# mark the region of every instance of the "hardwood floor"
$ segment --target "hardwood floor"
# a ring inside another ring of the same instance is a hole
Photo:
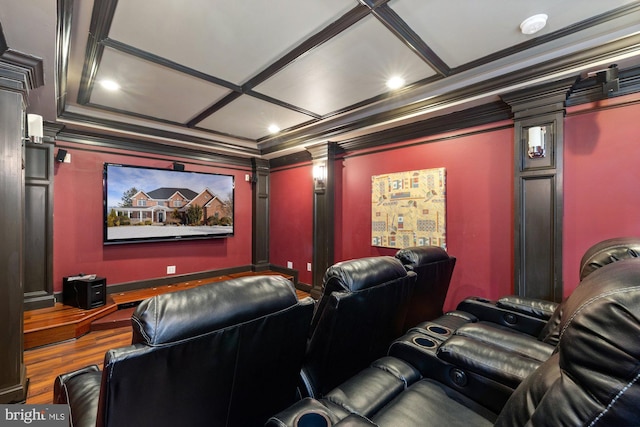
[[[27,404],[49,404],[53,402],[53,384],[56,377],[61,374],[93,364],[97,364],[102,368],[103,361],[105,352],[110,349],[128,345],[131,343],[132,332],[130,327],[91,332],[79,338],[60,343],[24,351],[24,362],[26,366],[29,383]]]

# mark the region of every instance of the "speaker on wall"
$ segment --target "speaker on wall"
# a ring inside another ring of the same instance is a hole
[[[185,165],[177,162],[173,162],[173,170],[180,171],[184,171],[185,169]]]
[[[67,154],[67,150],[61,149],[59,149],[55,157],[55,160],[58,162],[64,162],[65,158]]]

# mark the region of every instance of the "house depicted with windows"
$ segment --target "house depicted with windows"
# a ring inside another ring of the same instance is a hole
[[[227,204],[221,200],[210,190],[206,188],[199,193],[187,188],[178,188],[162,187],[148,192],[141,190],[131,197],[131,206],[111,207],[119,215],[124,215],[131,219],[132,223],[148,221],[155,223],[175,223],[174,212],[178,211],[182,218],[190,206],[199,205],[202,209],[202,215],[199,221],[205,221],[211,217],[221,218],[226,216]]]

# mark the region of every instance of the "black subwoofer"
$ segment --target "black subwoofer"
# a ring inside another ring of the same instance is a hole
[[[63,304],[77,307],[85,309],[91,309],[105,305],[106,301],[106,278],[102,277],[98,277],[91,279],[78,279],[63,277]]]

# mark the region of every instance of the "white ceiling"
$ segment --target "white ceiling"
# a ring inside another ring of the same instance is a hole
[[[613,63],[636,66],[640,61],[640,1],[618,0],[509,0],[458,1],[444,0],[273,0],[269,2],[193,0],[59,0],[57,7],[52,0],[0,0],[0,19],[7,42],[12,49],[44,58],[46,86],[31,93],[29,109],[72,128],[102,131],[213,152],[247,156],[276,157],[326,139],[339,140],[493,101],[502,93],[532,85],[601,69]],[[536,35],[523,35],[518,26],[524,19],[539,12],[549,15],[548,25]],[[394,92],[385,87],[386,78],[401,74],[409,86]],[[122,88],[114,93],[103,89],[97,82],[109,78],[117,81]],[[283,130],[272,136],[266,128],[273,123]],[[603,52],[603,46],[613,42],[617,48]],[[450,95],[464,89],[464,98]],[[580,61],[564,62],[580,54]],[[372,122],[371,117],[385,117],[389,118]],[[522,73],[522,79],[513,79],[514,73]],[[405,114],[391,114],[402,107]],[[286,141],[300,141],[293,147]]]

